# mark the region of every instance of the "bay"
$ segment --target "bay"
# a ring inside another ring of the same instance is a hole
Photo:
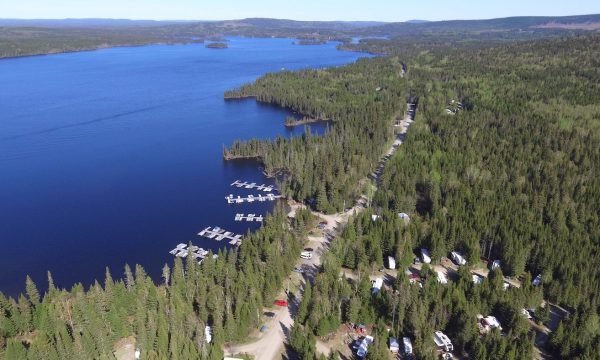
[[[198,237],[196,233],[206,226],[218,226],[237,233],[255,230],[260,225],[233,221],[236,213],[267,214],[273,204],[227,205],[224,198],[228,194],[258,194],[254,191],[234,189],[229,184],[237,179],[260,183],[272,183],[263,177],[255,161],[224,162],[221,148],[237,139],[300,135],[304,128],[286,129],[283,122],[289,111],[248,100],[224,102],[222,92],[253,80],[267,72],[336,66],[352,62],[365,54],[337,51],[335,43],[306,46],[293,45],[291,39],[265,39],[229,38],[229,49],[208,49],[198,44],[170,46],[164,45],[116,48],[97,51],[0,60],[0,291],[13,296],[23,290],[25,277],[28,273],[42,289],[46,287],[46,271],[50,270],[58,286],[69,287],[78,281],[88,286],[95,279],[102,281],[107,265],[115,277],[122,277],[124,264],[141,264],[152,277],[158,280],[163,264],[172,264],[173,258],[168,252],[179,243],[192,241],[197,245],[215,251],[225,244]],[[326,124],[312,124],[312,132],[324,133]]]

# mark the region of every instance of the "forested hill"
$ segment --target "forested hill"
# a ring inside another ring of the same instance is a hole
[[[489,40],[526,39],[544,37],[564,36],[569,34],[596,31],[600,28],[600,15],[584,15],[561,17],[525,17],[483,20],[389,23],[340,21],[320,22],[257,18],[220,21],[168,21],[164,22],[99,19],[31,20],[0,19],[0,58],[73,51],[90,50],[104,47],[161,43],[184,43],[196,41],[213,36],[233,35],[259,37],[282,37],[311,39],[320,41],[337,40],[349,44],[352,37],[365,37],[382,36],[406,40],[409,37],[440,36],[445,41],[476,37]],[[371,46],[360,49],[375,52],[391,52],[390,49],[381,49]],[[413,42],[425,42],[421,39],[414,38]]]
[[[494,48],[468,49],[452,54],[426,52],[408,62],[408,85],[419,98],[419,112],[403,143],[387,165],[375,197],[375,206],[351,220],[340,238],[336,239],[319,275],[303,300],[291,338],[292,346],[307,359],[315,356],[314,336],[326,338],[344,322],[374,324],[375,343],[369,350],[370,359],[387,359],[387,336],[412,338],[416,357],[422,360],[439,358],[430,334],[439,329],[452,339],[455,357],[477,359],[530,359],[536,357],[534,343],[552,359],[597,359],[600,342],[600,268],[600,183],[596,177],[600,170],[600,40],[598,36],[526,42]],[[565,306],[570,312],[545,342],[542,337],[534,341],[536,324],[552,324],[548,304],[542,305],[542,299]],[[389,256],[395,256],[398,272],[375,297],[368,276],[388,278],[393,271],[379,272]],[[477,314],[491,314],[499,320],[503,329],[483,336],[477,332]],[[455,266],[441,259],[456,250],[468,259],[467,264],[447,273],[453,280],[441,285],[438,273]],[[474,284],[472,272],[482,273],[487,258],[500,260],[501,267],[490,272],[481,284]],[[432,265],[423,265],[418,272],[412,262],[422,247],[430,250]],[[530,309],[535,317],[532,323],[523,317],[523,309]],[[504,276],[521,286],[504,289]],[[423,288],[409,284],[406,268],[414,281],[420,281]],[[347,282],[338,280],[341,271],[352,278]],[[409,222],[398,217],[400,211],[409,214]],[[534,286],[532,279],[539,275],[541,284]]]

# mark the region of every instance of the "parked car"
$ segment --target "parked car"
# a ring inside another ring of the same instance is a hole
[[[304,273],[304,269],[301,267],[295,267],[293,271],[299,273]]]
[[[303,251],[301,254],[301,258],[307,260],[312,259],[313,255],[312,252]]]
[[[315,250],[312,248],[305,248],[304,251],[308,252],[312,252]]]
[[[284,307],[287,307],[288,305],[288,301],[281,299],[276,300],[274,303],[276,306]]]

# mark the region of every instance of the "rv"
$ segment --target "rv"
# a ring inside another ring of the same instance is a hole
[[[394,258],[390,256],[388,258],[388,268],[391,269],[395,269],[396,267],[396,263]]]
[[[437,279],[439,283],[443,284],[447,284],[448,282],[446,275],[442,272],[441,271],[437,271]]]
[[[313,252],[303,251],[301,254],[301,258],[304,259],[309,260],[307,259],[312,259],[313,254],[311,253]]]
[[[408,357],[412,355],[413,353],[413,349],[412,344],[410,338],[406,337],[404,337],[403,340],[404,351],[404,355]]]
[[[399,343],[396,338],[392,337],[390,337],[389,340],[389,351],[395,354],[399,352],[400,346],[399,348]]]
[[[444,333],[440,331],[436,331],[434,334],[434,341],[439,348],[444,351],[448,352],[453,351],[453,346],[449,338]]]
[[[431,263],[431,259],[428,250],[425,248],[421,248],[421,258],[423,263],[427,264]]]
[[[454,251],[455,252],[451,252],[451,256],[453,261],[458,265],[464,266],[467,262],[465,258],[459,253]]]
[[[356,355],[360,358],[365,358],[368,352],[368,347],[374,340],[374,338],[370,336],[365,336],[365,337],[357,341],[354,347],[356,351]]]
[[[382,278],[378,278],[374,280],[372,280],[372,292],[373,294],[377,294],[381,289],[383,285],[383,280]]]

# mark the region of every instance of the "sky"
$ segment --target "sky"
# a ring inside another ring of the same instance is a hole
[[[600,13],[600,0],[504,0],[500,1],[478,0],[455,0],[451,1],[433,0],[242,0],[0,0],[0,18],[49,19],[76,18],[116,18],[160,20],[215,20],[238,19],[250,17],[263,17],[302,20],[344,20],[383,21],[392,22],[416,19],[435,20],[468,19],[482,19],[513,16],[562,16]]]

